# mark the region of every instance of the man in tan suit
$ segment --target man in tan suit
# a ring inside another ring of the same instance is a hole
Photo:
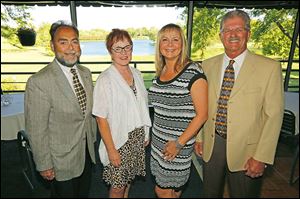
[[[95,158],[94,143],[96,140],[96,123],[91,113],[92,109],[93,99],[92,92],[93,88],[91,74],[88,68],[82,66],[77,63],[81,54],[78,29],[72,25],[62,21],[52,24],[50,31],[51,39],[51,48],[55,54],[55,58],[51,63],[29,78],[26,86],[25,99],[25,124],[37,169],[43,178],[53,182],[53,186],[52,193],[61,198],[69,197],[76,198],[88,198],[91,176],[91,170],[92,162],[95,163]]]
[[[203,174],[204,192],[204,196],[212,198],[217,197],[222,197],[226,177],[228,181],[229,192],[231,197],[259,197],[263,174],[266,164],[273,164],[278,139],[282,122],[284,101],[283,96],[282,76],[280,63],[271,59],[258,55],[254,54],[247,49],[247,45],[250,35],[250,18],[246,12],[239,10],[234,10],[226,14],[221,21],[220,34],[220,38],[225,49],[225,53],[214,57],[204,61],[202,66],[207,77],[209,90],[209,94],[208,119],[203,128],[198,135],[195,150],[196,154],[202,156],[204,161]],[[234,68],[229,69],[229,65]]]

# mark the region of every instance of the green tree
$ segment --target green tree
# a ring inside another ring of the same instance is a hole
[[[15,80],[11,77],[6,77],[8,78],[3,78],[1,81],[1,87],[3,91],[19,90],[20,90],[20,87],[15,83],[13,83],[17,81]]]
[[[200,57],[202,59],[205,55],[205,51],[208,46],[213,42],[211,41],[216,41],[216,37],[218,34],[220,21],[225,11],[221,9],[215,9],[217,8],[212,9],[208,8],[195,8],[194,10],[193,25],[192,47],[192,54],[197,54],[196,57]],[[184,17],[187,13],[187,8],[182,14],[182,19],[186,19]],[[186,25],[184,28],[186,29]]]
[[[20,47],[20,44],[17,37],[16,33],[19,28],[31,28],[33,27],[32,23],[32,19],[30,13],[30,8],[27,6],[5,6],[1,4],[1,36],[8,39],[9,43],[10,43],[15,46]]]
[[[80,30],[80,40],[105,40],[106,36],[108,33],[108,32],[102,29],[94,29],[90,30]]]
[[[287,59],[290,51],[295,21],[296,21],[297,9],[283,9],[279,10],[273,9],[258,9],[251,11],[252,15],[257,18],[253,24],[252,31],[252,39],[256,44],[261,46],[264,55],[269,55],[279,57],[282,59]],[[297,40],[296,46],[295,57],[299,57],[299,41]]]
[[[129,33],[132,38],[136,38],[136,32],[134,28],[127,28],[128,33]]]
[[[250,14],[252,19],[251,22],[251,40],[257,48],[260,48],[263,54],[269,56],[275,56],[283,59],[287,59],[289,54],[294,26],[298,9],[283,9],[279,10],[271,9],[255,9],[246,11]],[[218,37],[220,20],[227,10],[225,9],[195,8],[193,25],[192,52],[193,56],[202,59],[205,55],[207,47],[214,42],[220,42]],[[295,57],[299,57],[299,43],[297,39]],[[182,19],[185,19],[187,12],[187,8],[182,14]]]
[[[157,36],[158,30],[157,28],[153,27],[151,27],[148,31],[148,35],[149,39],[155,42]]]
[[[133,39],[149,39],[153,41],[155,41],[158,30],[157,28],[153,27],[149,28],[144,27],[140,28],[128,28],[126,29],[130,35]]]
[[[37,47],[43,47],[41,48],[45,49],[47,55],[51,56],[55,55],[54,54],[51,49],[50,44],[51,37],[49,32],[51,25],[50,23],[42,23],[39,27],[37,31],[36,46]]]

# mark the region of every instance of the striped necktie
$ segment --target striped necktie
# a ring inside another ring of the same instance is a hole
[[[218,107],[217,112],[215,125],[216,133],[220,135],[222,137],[226,139],[227,129],[227,106],[228,102],[234,83],[235,79],[234,68],[233,69],[234,60],[230,60],[229,64],[226,68],[224,74],[220,95],[218,102]]]
[[[70,69],[70,71],[73,75],[73,84],[75,91],[75,93],[77,97],[79,104],[83,113],[83,115],[85,115],[86,107],[86,93],[82,85],[79,80],[78,76],[76,72],[76,69],[72,69],[74,68]]]

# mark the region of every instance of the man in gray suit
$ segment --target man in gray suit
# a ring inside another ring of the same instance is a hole
[[[91,113],[92,109],[93,99],[92,93],[93,87],[91,74],[88,68],[82,66],[77,63],[81,54],[81,50],[79,42],[79,33],[76,27],[63,21],[59,21],[52,24],[50,31],[51,39],[50,43],[52,51],[55,53],[55,59],[49,64],[41,70],[29,78],[26,86],[25,99],[25,124],[37,169],[43,178],[53,182],[52,193],[59,197],[77,197],[84,198],[88,197],[91,177],[91,170],[92,162],[95,163],[95,158],[94,143],[96,140],[96,123]]]

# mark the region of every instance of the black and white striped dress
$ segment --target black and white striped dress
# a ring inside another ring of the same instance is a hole
[[[192,62],[187,65],[175,78],[169,81],[162,81],[158,78],[155,78],[152,85],[149,90],[149,99],[154,108],[154,119],[152,131],[153,131],[151,141],[151,173],[154,175],[157,185],[162,188],[169,188],[178,189],[185,185],[189,177],[191,164],[192,155],[195,138],[193,138],[187,142],[175,159],[171,161],[164,160],[162,152],[166,143],[170,140],[176,140],[185,130],[195,115],[195,112],[191,96],[190,90],[194,82],[200,78],[206,78],[202,69],[197,63]]]

